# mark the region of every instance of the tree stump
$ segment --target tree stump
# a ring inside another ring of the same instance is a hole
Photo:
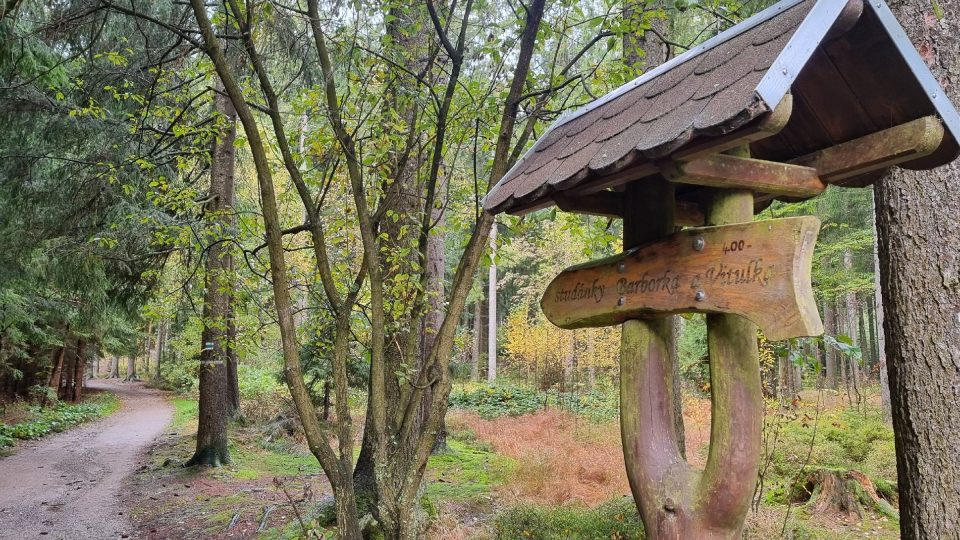
[[[804,503],[812,515],[828,516],[847,521],[863,521],[866,509],[895,520],[899,520],[899,514],[892,504],[896,501],[888,495],[879,492],[874,482],[866,475],[858,471],[850,470],[817,469],[808,473],[804,479],[793,487],[790,500],[795,503]]]

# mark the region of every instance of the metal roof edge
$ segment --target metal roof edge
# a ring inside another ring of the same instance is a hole
[[[851,0],[818,0],[793,35],[759,83],[755,91],[772,110],[789,91],[796,78],[827,34],[837,19]]]
[[[960,115],[947,95],[920,55],[902,27],[886,3],[881,0],[865,0],[865,6],[874,12],[892,40],[896,48],[927,95],[953,139],[960,142]]]
[[[711,49],[718,45],[736,37],[790,8],[795,6],[805,0],[783,0],[765,9],[702,43],[626,83],[609,93],[570,112],[564,114],[550,125],[538,138],[538,142],[546,137],[551,131],[592,110],[609,102],[630,90]],[[497,182],[487,193],[499,188],[505,178],[510,178],[512,172],[523,162],[525,157],[536,147],[536,142]],[[773,103],[766,101],[772,111],[780,100]],[[820,0],[814,9],[824,2],[834,2],[838,0]],[[486,194],[480,204],[486,210],[490,210],[485,206]],[[500,206],[509,202],[505,201]]]

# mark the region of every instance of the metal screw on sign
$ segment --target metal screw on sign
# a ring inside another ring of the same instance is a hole
[[[618,271],[621,273],[625,272],[626,268],[625,262],[620,262],[618,266]]]
[[[699,302],[704,301],[706,297],[706,293],[702,290],[698,290],[695,295],[695,300]]]
[[[623,306],[625,303],[625,298],[626,297],[623,296],[619,297],[617,304],[619,306]]]
[[[703,250],[705,246],[705,242],[703,237],[696,237],[693,244],[693,249],[696,251],[701,251]]]

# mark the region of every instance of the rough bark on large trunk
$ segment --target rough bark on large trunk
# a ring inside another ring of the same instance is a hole
[[[210,202],[207,209],[217,230],[207,251],[206,272],[206,285],[203,313],[203,328],[200,358],[198,427],[196,452],[186,465],[218,465],[230,463],[228,434],[227,429],[231,413],[229,355],[229,336],[231,292],[234,284],[231,248],[222,238],[234,225],[232,216],[235,152],[233,143],[236,133],[236,113],[230,99],[218,93],[214,102],[217,110],[226,120],[221,136],[213,148],[210,175]]]
[[[933,171],[896,170],[875,185],[879,254],[890,391],[897,460],[901,534],[904,539],[956,538],[960,527],[960,416],[955,409],[960,389],[960,257],[956,248],[960,243],[960,167],[956,162]],[[891,5],[912,40],[924,52],[933,71],[954,103],[960,101],[960,0],[940,0],[939,5],[947,16],[938,18],[934,4],[925,0],[905,0]]]

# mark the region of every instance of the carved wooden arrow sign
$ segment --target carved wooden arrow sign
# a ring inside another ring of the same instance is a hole
[[[640,247],[617,256],[568,268],[549,284],[540,305],[548,319],[557,326],[567,329],[613,325],[632,319],[686,312],[739,314],[756,323],[770,341],[822,334],[823,328],[814,298],[811,282],[812,257],[821,222],[815,217],[795,217],[739,224],[686,229],[660,241]]]

